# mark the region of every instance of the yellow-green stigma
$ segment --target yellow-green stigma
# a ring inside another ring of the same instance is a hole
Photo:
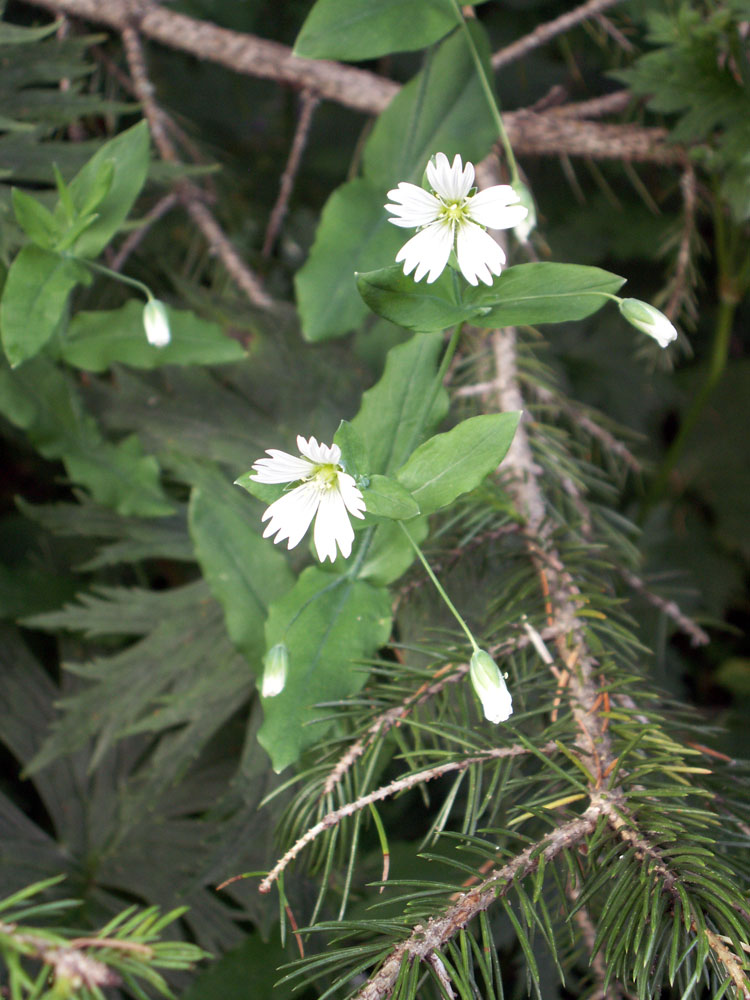
[[[326,491],[336,487],[338,483],[338,467],[331,463],[317,465],[311,477],[314,480],[318,488]]]

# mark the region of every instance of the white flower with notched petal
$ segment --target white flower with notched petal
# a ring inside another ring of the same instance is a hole
[[[364,518],[365,501],[353,478],[342,470],[340,465],[341,451],[337,445],[328,446],[321,444],[312,436],[308,441],[298,435],[297,443],[301,456],[297,457],[276,449],[268,449],[266,453],[272,457],[258,460],[252,468],[255,473],[252,479],[263,484],[301,483],[270,505],[263,514],[262,521],[270,520],[264,531],[264,538],[275,534],[274,543],[288,539],[288,549],[298,545],[315,517],[313,538],[319,559],[335,561],[338,547],[345,558],[350,555],[354,537],[350,516]]]
[[[469,283],[476,286],[479,280],[492,286],[492,275],[500,275],[506,259],[503,250],[485,230],[514,228],[526,217],[528,209],[518,203],[519,195],[508,185],[497,185],[473,194],[474,168],[470,162],[464,168],[460,155],[456,155],[451,166],[444,153],[439,153],[427,164],[426,173],[432,192],[405,181],[387,193],[392,202],[384,207],[395,215],[388,220],[395,225],[407,228],[417,227],[420,231],[403,245],[396,257],[397,262],[404,261],[404,273],[409,274],[415,270],[414,279],[418,282],[427,274],[427,283],[433,283],[443,271],[454,247],[460,270]]]

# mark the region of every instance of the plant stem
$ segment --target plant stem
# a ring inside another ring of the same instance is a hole
[[[113,279],[136,288],[144,294],[149,302],[155,298],[155,297],[149,288],[143,283],[135,279],[114,271],[107,267],[90,260],[83,261],[88,267]]]
[[[419,546],[414,540],[406,527],[402,521],[398,521],[399,526],[408,540],[440,595],[468,638],[472,646],[474,652],[479,652],[479,646],[470,630],[462,617],[448,596],[423,554]]]
[[[480,55],[468,24],[464,18],[457,0],[451,0],[458,21],[465,34],[471,55],[476,67],[481,86],[486,98],[490,111],[495,123],[511,174],[511,185],[514,186],[520,183],[520,175],[513,151],[502,118],[488,73]]]

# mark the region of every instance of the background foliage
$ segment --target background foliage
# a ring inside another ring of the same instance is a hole
[[[477,4],[471,29],[497,92],[540,222],[529,244],[512,246],[513,262],[567,261],[628,277],[626,294],[657,303],[684,332],[667,356],[637,338],[612,309],[539,329],[515,312],[492,321],[519,325],[510,388],[494,369],[506,341],[467,331],[443,391],[425,407],[428,372],[435,372],[443,339],[439,332],[411,335],[408,314],[377,318],[351,275],[387,266],[404,236],[386,223],[385,192],[400,180],[419,182],[428,156],[438,149],[482,162],[495,140],[494,124],[450,3],[173,1],[133,21],[123,0],[105,14],[86,2],[5,3],[0,21],[0,896],[42,881],[41,909],[0,911],[0,949],[10,996],[64,995],[60,967],[6,928],[24,922],[58,936],[53,944],[119,934],[148,949],[137,969],[100,946],[101,958],[119,981],[67,978],[65,989],[112,994],[167,989],[189,999],[363,991],[376,962],[411,944],[415,926],[452,910],[457,890],[490,892],[471,924],[456,919],[428,961],[400,962],[394,996],[741,994],[748,945],[746,727],[750,658],[744,631],[748,616],[748,4],[745,1],[589,3],[569,24],[549,30],[570,5],[545,0]],[[467,652],[390,527],[381,527],[347,614],[322,647],[301,622],[293,639],[302,660],[319,657],[314,690],[305,706],[283,698],[263,706],[255,689],[264,653],[285,629],[285,600],[323,589],[328,572],[311,566],[305,544],[289,554],[259,537],[260,504],[232,485],[268,447],[291,447],[296,433],[330,441],[344,417],[395,472],[409,452],[395,453],[410,414],[424,428],[445,429],[484,410],[513,410],[518,386],[529,418],[532,495],[507,471],[413,528],[453,598],[502,657],[515,700],[512,736],[496,736],[450,669],[465,662]],[[583,597],[577,625],[597,663],[598,700],[590,701],[610,762],[582,743],[584,728],[524,630],[523,621],[560,657],[555,619],[541,581],[557,585],[560,608],[570,579]],[[160,37],[159,16],[186,15],[232,32],[234,37],[293,46],[306,58],[357,62],[362,73],[334,92],[335,68],[290,82],[286,47],[240,71],[215,55],[205,28]],[[91,270],[87,259],[144,282],[169,305],[173,342],[161,352],[145,342],[138,293]],[[255,877],[215,886],[238,873],[267,873],[299,835],[328,822],[267,896]],[[593,771],[625,782],[624,799],[587,822]],[[550,558],[542,575],[519,526],[542,524]],[[500,890],[481,889],[488,871],[517,863]],[[405,781],[360,809],[328,821],[334,810]],[[218,960],[187,972],[205,951]],[[520,756],[492,756],[512,743]]]

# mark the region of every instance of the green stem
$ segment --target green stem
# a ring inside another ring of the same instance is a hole
[[[451,0],[458,22],[465,34],[471,55],[478,73],[479,80],[497,129],[511,174],[511,185],[514,186],[520,183],[520,175],[511,144],[507,135],[490,79],[466,20],[463,16],[457,0]]]
[[[87,259],[84,263],[93,270],[94,270],[122,283],[132,286],[142,292],[146,297],[148,301],[152,301],[155,297],[149,288],[143,283],[135,279],[119,273],[105,266]]]
[[[447,606],[463,630],[472,646],[474,652],[478,652],[480,648],[473,635],[462,617],[448,596],[423,554],[419,546],[414,540],[406,527],[402,521],[398,521],[399,526],[408,540],[422,564],[425,570]]]
[[[727,362],[733,318],[738,304],[732,297],[720,299],[714,334],[714,339],[707,377],[693,399],[678,432],[667,453],[659,471],[651,485],[642,508],[643,517],[664,494],[670,477],[683,452],[687,441],[724,371]]]

